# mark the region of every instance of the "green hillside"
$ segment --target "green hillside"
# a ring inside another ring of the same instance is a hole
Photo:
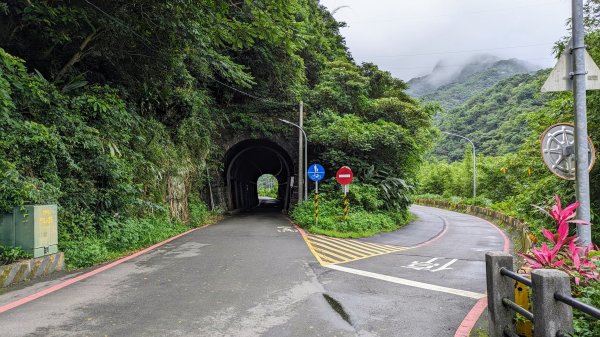
[[[531,130],[527,122],[527,114],[538,110],[551,99],[552,95],[539,93],[541,86],[549,74],[549,70],[543,70],[533,74],[520,74],[501,80],[486,90],[473,96],[465,103],[449,110],[440,112],[436,119],[436,124],[441,130],[465,136],[473,141],[476,145],[478,154],[494,156],[516,152],[522,145],[525,138],[530,134]],[[445,137],[435,148],[433,152],[435,157],[454,161],[463,158],[465,146],[465,142],[454,137]],[[477,76],[479,78],[492,81],[493,77]],[[488,74],[487,70],[479,75]],[[461,88],[459,86],[455,86],[451,89]]]

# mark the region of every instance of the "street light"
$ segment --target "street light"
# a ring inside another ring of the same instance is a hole
[[[303,128],[296,124],[292,122],[283,119],[279,119],[279,121],[289,124],[296,127],[297,128],[301,131],[304,137],[304,169],[300,178],[299,176],[299,184],[303,182],[304,188],[304,198],[306,201],[307,197],[307,186],[306,179],[304,179],[304,172],[307,168],[307,136]],[[301,165],[301,160],[299,160],[299,165]]]
[[[475,199],[476,195],[476,152],[474,143],[469,139],[466,137],[456,134],[448,132],[442,131],[443,133],[461,138],[466,140],[471,144],[473,152],[473,196]]]

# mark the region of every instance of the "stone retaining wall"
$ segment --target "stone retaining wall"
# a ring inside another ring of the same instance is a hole
[[[24,281],[47,275],[64,269],[64,254],[61,252],[58,253],[24,261],[17,262],[9,265],[0,266],[0,287],[6,287]]]

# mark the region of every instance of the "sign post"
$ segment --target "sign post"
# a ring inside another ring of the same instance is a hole
[[[325,171],[324,167],[319,164],[311,164],[307,170],[307,175],[309,179],[315,182],[315,225],[318,225],[318,219],[319,215],[318,204],[319,206],[318,199],[319,195],[318,188],[318,182],[325,177]]]
[[[600,90],[600,69],[586,51],[584,39],[585,34],[584,23],[584,0],[572,0],[572,36],[568,48],[564,52],[542,88],[542,92],[565,91],[573,91],[574,105],[574,147],[576,200],[581,204],[577,210],[577,219],[589,223],[591,218],[590,190],[588,169],[589,157],[587,118],[586,90]],[[591,244],[591,230],[589,224],[577,223],[577,236],[585,248]]]
[[[344,197],[343,198],[344,220],[344,222],[347,222],[348,214],[348,202],[347,195],[349,188],[348,188],[353,178],[353,174],[350,168],[346,166],[344,166],[338,170],[336,174],[336,178],[337,182],[341,184],[343,188]]]

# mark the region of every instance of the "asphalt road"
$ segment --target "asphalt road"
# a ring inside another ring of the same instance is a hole
[[[484,252],[490,250],[503,250],[504,239],[497,229],[479,218],[415,205],[412,210],[420,219],[398,231],[360,240],[367,245],[373,243],[400,246],[413,246],[434,239],[419,247],[336,265],[321,265],[313,255],[302,237],[283,215],[273,212],[261,212],[230,217],[215,225],[192,232],[151,252],[6,312],[0,314],[0,336],[422,336],[453,336],[464,318],[485,291]],[[29,285],[0,295],[0,306],[73,276],[68,275],[61,279]]]

